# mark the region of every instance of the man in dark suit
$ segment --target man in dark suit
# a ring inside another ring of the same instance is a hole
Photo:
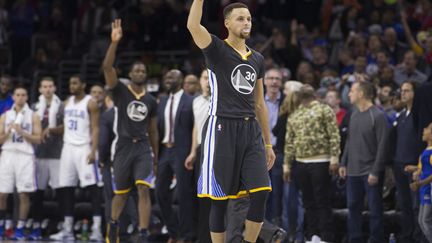
[[[192,132],[194,123],[193,110],[193,97],[184,92],[182,88],[183,74],[178,70],[170,70],[164,77],[164,86],[169,95],[161,98],[158,108],[158,128],[160,136],[160,144],[159,159],[157,171],[156,192],[156,197],[161,209],[162,217],[168,229],[170,237],[169,242],[192,242],[196,236],[195,230],[196,228],[194,215],[196,211],[196,186],[194,182],[193,171],[185,169],[184,163],[192,148]],[[179,205],[178,214],[173,213],[170,185],[174,174],[175,174],[177,182],[176,188],[177,192]]]

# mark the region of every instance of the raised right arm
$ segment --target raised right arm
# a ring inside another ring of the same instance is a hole
[[[113,88],[117,85],[118,81],[117,75],[116,71],[113,66],[115,59],[115,54],[117,49],[118,43],[122,37],[122,32],[121,21],[120,19],[116,19],[112,24],[111,41],[111,43],[107,51],[105,58],[103,62],[103,70],[105,79],[107,84],[109,88]]]
[[[187,27],[192,36],[193,39],[196,45],[201,49],[203,49],[209,46],[212,40],[210,34],[205,27],[201,25],[201,21],[203,9],[203,4],[204,0],[194,0],[192,4],[188,18],[187,25]]]

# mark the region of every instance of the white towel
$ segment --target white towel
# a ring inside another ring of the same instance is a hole
[[[57,126],[57,114],[59,109],[61,105],[61,101],[55,94],[52,99],[51,104],[49,109],[48,126],[49,128],[53,128]],[[42,95],[40,95],[38,104],[36,105],[36,109],[41,120],[42,121],[47,105],[46,98]]]
[[[9,118],[6,119],[10,120],[14,120],[14,124],[16,124],[21,125],[24,119],[24,115],[27,111],[31,111],[27,103],[26,103],[22,109],[17,115],[17,113],[15,109],[15,104],[11,107],[10,111],[12,112],[8,113]],[[15,133],[15,129],[12,128],[12,132]]]

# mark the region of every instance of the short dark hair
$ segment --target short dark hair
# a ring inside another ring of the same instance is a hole
[[[26,87],[22,84],[20,84],[16,85],[13,89],[13,92],[11,93],[15,93],[16,90],[21,89],[26,91],[27,95],[29,94],[29,93]]]
[[[132,63],[129,68],[129,72],[131,72],[133,69],[135,65],[144,65],[147,71],[147,67],[144,62],[140,61],[136,61]]]
[[[389,87],[393,90],[397,89],[396,88],[396,86],[394,82],[390,81],[384,81],[386,82],[381,82],[379,86],[381,87],[379,88],[388,87]]]
[[[407,80],[403,82],[400,87],[401,87],[405,84],[410,84],[413,89],[414,93],[418,85],[418,82],[411,80]]]
[[[91,88],[96,87],[96,86],[101,88],[104,89],[105,89],[105,86],[101,83],[95,83],[91,85]]]
[[[374,100],[376,95],[376,91],[375,86],[371,83],[366,81],[364,82],[357,82],[358,84],[358,86],[363,93],[365,98],[372,101]]]
[[[231,13],[234,9],[243,8],[249,9],[247,5],[243,3],[233,3],[228,5],[224,8],[223,12],[224,18],[225,20]]]
[[[55,81],[53,77],[49,76],[45,76],[41,78],[39,82],[39,86],[41,85],[43,81],[48,81],[52,82],[55,86]]]
[[[83,78],[81,74],[75,74],[71,76],[70,79],[75,78],[79,79],[81,83],[87,84],[85,83],[87,83],[84,78]]]

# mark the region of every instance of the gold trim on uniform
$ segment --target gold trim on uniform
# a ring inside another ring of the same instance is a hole
[[[272,188],[270,187],[257,187],[259,188],[255,188],[248,191],[244,190],[240,191],[235,195],[230,195],[223,197],[216,197],[209,194],[198,194],[197,196],[200,198],[210,198],[213,200],[221,200],[236,199],[246,197],[248,194],[260,191],[272,191]]]
[[[246,47],[248,51],[245,55],[244,55],[232,45],[231,46],[231,42],[230,44],[227,39],[223,40],[234,50],[241,56],[243,60],[247,60],[247,59],[252,53],[252,52],[249,47],[246,46]]]
[[[142,89],[144,90],[140,93],[139,94],[135,92],[132,88],[130,84],[127,86],[130,92],[134,95],[137,100],[140,100],[146,93],[145,89]]]

